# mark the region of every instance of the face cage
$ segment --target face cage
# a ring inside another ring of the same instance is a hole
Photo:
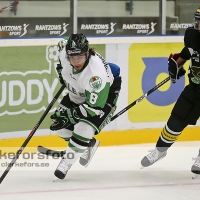
[[[195,29],[200,31],[200,19],[196,18],[193,19],[194,23],[193,21],[194,27]]]

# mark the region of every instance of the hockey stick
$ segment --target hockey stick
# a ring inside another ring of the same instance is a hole
[[[44,119],[54,104],[64,89],[65,87],[65,85],[62,85],[62,86],[54,97],[50,104],[49,104],[47,108],[40,119],[39,120],[30,133],[24,142],[21,147],[17,152],[13,159],[12,160],[9,164],[7,168],[4,172],[0,178],[0,183],[2,182],[14,164],[19,157],[22,152],[27,145],[28,143],[31,139],[34,134]]]
[[[154,87],[140,97],[136,100],[130,104],[118,113],[112,117],[111,121],[115,120],[115,119],[125,112],[138,103],[148,96],[153,92],[163,85],[164,84],[170,80],[170,77],[168,77],[162,81]]]
[[[115,120],[118,117],[135,105],[141,101],[153,92],[170,80],[170,77],[168,77],[154,87],[140,97],[136,100],[130,104],[126,107],[111,118],[111,121]],[[38,146],[38,148],[37,148],[40,153],[51,156],[56,158],[61,157],[65,154],[65,151],[60,151],[52,150],[42,146]]]
[[[13,1],[15,2],[10,3],[6,6],[0,9],[0,13],[1,13],[6,10],[11,10],[15,8],[16,8],[16,6],[20,3],[16,0]]]

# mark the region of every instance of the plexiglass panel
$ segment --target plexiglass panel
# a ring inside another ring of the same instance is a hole
[[[0,2],[0,37],[13,38],[52,37],[62,37],[70,34],[74,32],[81,32],[88,36],[98,37],[99,36],[103,37],[118,36],[122,37],[131,36],[138,36],[173,35],[182,35],[187,27],[193,22],[194,12],[200,5],[198,0],[144,0],[76,0],[42,0],[5,0]]]

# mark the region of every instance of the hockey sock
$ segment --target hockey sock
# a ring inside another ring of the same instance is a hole
[[[90,140],[90,138],[86,138],[82,136],[78,135],[77,134],[73,132],[72,135],[72,136],[69,141],[68,146],[66,150],[66,159],[68,160],[67,163],[72,164],[74,164],[77,160],[78,159],[79,159],[88,146],[88,144]]]
[[[183,132],[176,132],[170,129],[167,124],[166,124],[164,128],[162,130],[159,138],[157,142],[156,147],[158,151],[163,152],[167,150],[178,138],[178,136]]]

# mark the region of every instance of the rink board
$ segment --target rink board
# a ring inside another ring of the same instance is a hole
[[[117,131],[107,132],[103,132],[94,137],[100,140],[101,141],[100,146],[105,146],[124,145],[129,144],[156,143],[162,129],[163,128],[156,128],[158,129],[153,129],[133,130]],[[39,145],[55,148],[58,147],[66,147],[66,142],[63,140],[57,135],[52,135],[50,136],[33,136],[29,142],[27,146],[28,147],[36,147]],[[191,141],[200,140],[200,128],[198,127],[187,127],[177,141]],[[27,138],[16,138],[14,139],[10,139],[0,140],[0,146],[3,147],[19,147],[23,144],[26,139]]]
[[[20,147],[25,141],[35,124],[41,117],[55,94],[60,89],[60,84],[55,69],[58,62],[57,46],[56,48],[57,40],[45,40],[35,41],[29,40],[25,41],[15,40],[13,44],[10,40],[0,41],[1,48],[0,49],[2,66],[0,72],[0,115],[1,119],[0,138],[0,145],[3,147],[7,146]],[[133,102],[168,76],[167,67],[167,60],[170,53],[179,51],[183,45],[183,37],[148,37],[136,38],[133,37],[129,38],[106,38],[108,39],[95,38],[91,43],[99,53],[109,61],[115,63],[121,67],[121,75],[123,79],[122,86],[118,100],[116,114]],[[180,93],[188,82],[186,75],[174,84],[168,82],[132,108],[128,110],[111,123],[106,126],[102,133],[96,137],[101,140],[101,146],[132,144],[151,143],[156,143],[161,131],[169,117],[172,109]],[[52,147],[66,146],[65,142],[48,129],[51,123],[50,116],[54,111],[62,97],[68,92],[65,90],[48,114],[36,132],[28,145],[34,147],[41,145]],[[180,137],[178,141],[187,141],[200,140],[200,135],[197,134],[200,128],[200,122],[198,119],[196,127],[188,127]],[[186,63],[186,69],[190,63]],[[12,47],[15,42],[15,48]]]

